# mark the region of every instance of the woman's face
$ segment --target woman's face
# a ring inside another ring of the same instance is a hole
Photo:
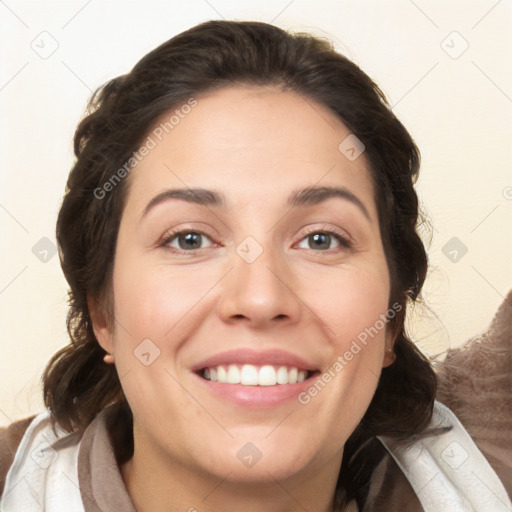
[[[113,276],[115,330],[96,324],[96,333],[103,347],[113,353],[121,384],[134,415],[135,448],[166,465],[240,481],[279,479],[338,472],[344,443],[359,422],[371,401],[392,340],[385,327],[390,289],[388,270],[382,245],[372,183],[365,155],[350,136],[350,131],[326,108],[297,94],[273,89],[229,87],[198,98],[194,107],[181,109],[178,121],[151,132],[151,147],[129,176],[129,190],[120,225]]]

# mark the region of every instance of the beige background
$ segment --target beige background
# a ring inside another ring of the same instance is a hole
[[[437,354],[483,330],[512,284],[512,171],[510,154],[512,105],[511,39],[512,7],[511,0],[449,1],[380,1],[309,0],[249,1],[215,0],[127,2],[65,1],[34,2],[9,0],[0,4],[0,109],[1,150],[0,215],[1,256],[0,275],[0,425],[41,409],[40,373],[51,354],[66,343],[66,283],[62,277],[57,256],[45,255],[45,236],[54,244],[54,226],[67,175],[73,160],[70,140],[92,90],[113,76],[127,72],[145,53],[175,34],[199,22],[216,18],[261,20],[327,37],[378,82],[422,150],[423,162],[418,191],[434,227],[429,252],[432,265],[424,293],[431,310],[417,309],[409,325],[420,345],[430,354]],[[463,258],[459,248],[445,245],[454,237],[468,248]]]

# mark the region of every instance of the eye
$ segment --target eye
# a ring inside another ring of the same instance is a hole
[[[340,247],[350,248],[351,244],[347,238],[340,233],[330,230],[324,230],[322,231],[314,231],[306,235],[299,244],[299,247],[302,248],[322,251],[326,251],[339,248]],[[306,242],[307,246],[302,245]],[[331,245],[334,243],[334,247]]]
[[[202,244],[205,239],[212,242],[211,238],[204,233],[198,231],[185,230],[181,231],[170,233],[161,241],[160,245],[169,248],[174,251],[179,252],[181,251],[190,252],[206,248]]]

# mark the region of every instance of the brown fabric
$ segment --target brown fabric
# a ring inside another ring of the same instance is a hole
[[[484,333],[471,339],[460,348],[448,352],[444,361],[438,365],[439,385],[437,398],[455,413],[500,478],[508,493],[512,498],[512,290],[497,312],[488,330]],[[129,442],[130,436],[118,436],[119,432],[126,431],[125,426],[131,423],[121,407],[109,407],[94,420],[85,432],[79,452],[78,467],[81,494],[86,512],[103,512],[115,510],[126,512],[136,512],[122,480],[119,464],[133,448]],[[387,453],[377,467],[373,475],[366,503],[361,512],[423,512],[422,506],[408,481],[392,457]],[[0,429],[0,496],[3,489],[6,475],[11,465],[17,448],[33,416],[12,423],[9,427]],[[115,442],[109,433],[117,432]]]
[[[512,290],[503,302],[486,332],[472,338],[461,347],[455,350],[450,350],[440,369],[438,399],[453,411],[498,475],[508,493],[512,498]]]
[[[501,480],[507,492],[512,500],[512,290],[504,300],[486,332],[472,338],[459,348],[453,350],[449,350],[443,362],[439,364],[437,399],[452,410],[464,426]],[[423,509],[413,489],[391,455],[387,454],[377,467],[373,474],[366,504],[362,512],[423,512]]]
[[[7,427],[0,428],[0,496],[2,495],[5,484],[5,480],[9,469],[12,464],[18,447],[24,435],[27,428],[35,417],[34,415],[14,422]]]
[[[414,490],[392,457],[388,454],[386,454],[373,473],[370,487],[366,502],[361,512],[423,512],[423,508]]]
[[[85,512],[109,512],[114,511],[137,512],[125,487],[112,445],[112,440],[109,433],[109,427],[115,424],[119,425],[119,419],[123,418],[119,407],[112,406],[101,412],[85,431],[80,447],[78,457],[78,475],[81,494]]]

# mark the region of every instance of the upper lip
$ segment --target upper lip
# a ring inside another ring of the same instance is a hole
[[[235,349],[222,352],[209,357],[194,365],[192,371],[199,371],[205,368],[219,366],[219,365],[240,364],[266,365],[296,367],[299,370],[303,370],[316,371],[317,367],[313,364],[308,362],[298,355],[279,349],[256,350],[254,349]]]

